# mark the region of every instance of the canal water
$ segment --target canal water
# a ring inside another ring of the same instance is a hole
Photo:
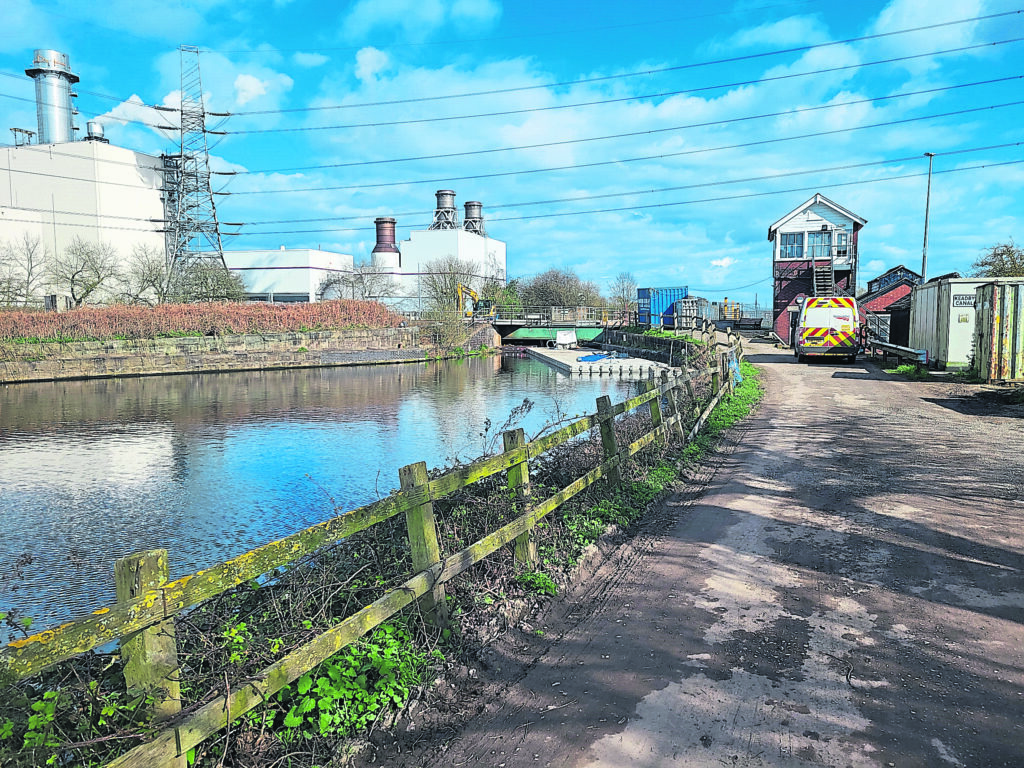
[[[41,629],[113,601],[113,560],[146,548],[167,548],[173,577],[188,574],[329,518],[337,508],[348,510],[382,497],[398,486],[398,468],[420,460],[435,468],[501,450],[500,428],[515,408],[528,398],[534,407],[518,423],[530,437],[554,420],[595,411],[595,399],[604,393],[622,401],[636,385],[610,376],[571,378],[531,359],[492,357],[414,364],[0,385],[0,612],[15,608]]]

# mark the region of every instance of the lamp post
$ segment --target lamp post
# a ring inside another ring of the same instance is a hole
[[[926,282],[927,255],[930,202],[930,194],[932,173],[933,159],[936,153],[927,152],[923,154],[929,158],[925,213],[922,258],[921,277],[922,283]]]

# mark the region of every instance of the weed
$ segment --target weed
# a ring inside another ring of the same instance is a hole
[[[279,725],[283,728],[282,739],[287,742],[319,736],[348,735],[367,727],[389,710],[399,709],[407,703],[412,687],[421,683],[431,659],[444,659],[439,650],[427,655],[415,647],[408,629],[398,623],[386,623],[378,627],[367,640],[349,646],[280,692],[276,698],[281,706]]]
[[[902,364],[895,368],[886,370],[887,373],[901,375],[911,380],[920,381],[929,380],[931,377],[927,370],[915,364]]]
[[[516,583],[523,587],[526,591],[538,594],[553,596],[557,595],[558,589],[557,584],[546,574],[535,571],[528,571],[517,575],[515,579]]]

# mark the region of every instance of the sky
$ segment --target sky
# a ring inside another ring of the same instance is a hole
[[[226,249],[316,247],[369,258],[376,216],[396,216],[399,240],[430,223],[436,189],[455,189],[460,212],[465,201],[482,201],[488,234],[507,243],[509,278],[525,278],[554,267],[570,269],[605,288],[621,272],[630,272],[641,287],[682,286],[711,299],[771,302],[771,224],[819,192],[868,220],[860,238],[860,283],[900,264],[920,271],[928,164],[924,152],[934,152],[927,275],[968,271],[982,250],[1024,234],[1024,0],[861,0],[857,3],[807,0],[652,1],[359,0],[330,4],[308,0],[130,0],[103,2],[5,0],[0,38],[0,141],[12,141],[8,127],[35,128],[33,81],[23,75],[37,47],[64,51],[78,77],[78,126],[98,119],[114,144],[149,153],[176,152],[175,112],[152,108],[180,105],[182,45],[198,47],[214,191]]]

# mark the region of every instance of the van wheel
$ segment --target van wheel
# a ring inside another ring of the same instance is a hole
[[[798,363],[805,363],[807,358],[806,359],[806,355],[801,354],[797,353],[796,357]]]

